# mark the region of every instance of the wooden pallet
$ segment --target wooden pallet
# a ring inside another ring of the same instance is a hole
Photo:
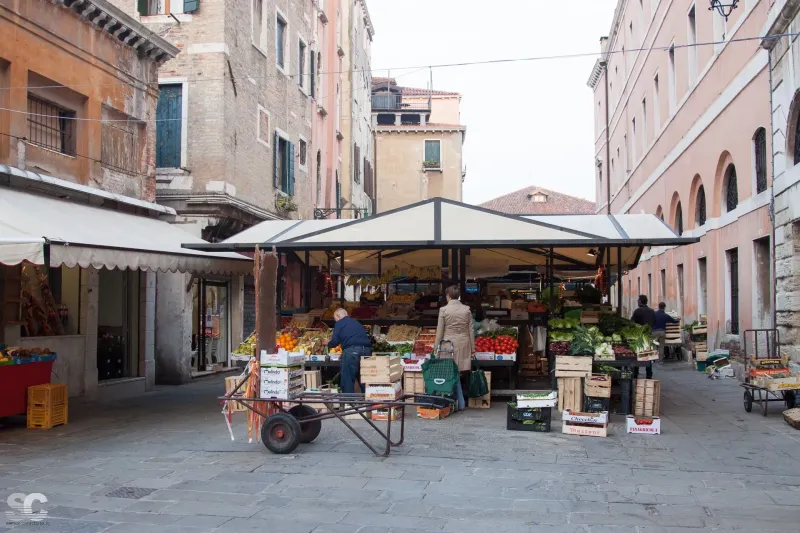
[[[660,415],[660,380],[638,379],[635,386],[634,409],[635,416],[646,416],[651,417]]]
[[[566,408],[575,411],[581,411],[583,403],[583,395],[582,378],[566,377],[557,379],[558,385],[558,410],[563,412]]]

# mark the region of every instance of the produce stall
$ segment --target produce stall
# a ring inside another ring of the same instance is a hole
[[[321,323],[331,327],[332,311],[342,306],[370,330],[380,351],[403,354],[409,372],[430,350],[445,287],[460,285],[462,300],[493,322],[491,330],[476,335],[478,366],[509,369],[509,389],[517,388],[515,381],[526,372],[552,375],[557,353],[572,354],[573,349],[591,361],[604,362],[627,369],[648,364],[643,332],[629,331],[626,339],[623,326],[600,334],[602,320],[612,300],[622,301],[622,275],[637,264],[644,246],[679,245],[697,242],[695,238],[680,237],[653,215],[627,215],[514,216],[448,200],[436,198],[359,220],[266,221],[221,243],[185,245],[192,249],[250,252],[259,247],[294,256],[305,265],[301,286],[307,314],[320,314]],[[336,366],[335,354],[306,354],[308,367],[325,369]],[[486,286],[513,273],[515,286],[492,292]],[[581,329],[548,324],[549,319],[567,320],[576,317]],[[548,329],[563,333],[572,329],[572,340],[547,339]],[[306,332],[301,330],[297,339],[278,339],[295,350]],[[320,291],[319,278],[325,278],[324,291]],[[505,392],[492,384],[492,394]],[[313,347],[321,340],[306,338]],[[324,295],[322,309],[318,304],[320,293]],[[513,327],[516,333],[497,331]],[[642,346],[635,345],[639,332]],[[519,272],[528,280],[521,284]],[[493,379],[505,373],[492,373]]]
[[[27,389],[31,386],[51,383],[52,366],[58,355],[44,348],[37,348],[27,349],[0,345],[0,383],[4,384],[0,388],[0,418],[22,414],[26,413],[27,395]]]

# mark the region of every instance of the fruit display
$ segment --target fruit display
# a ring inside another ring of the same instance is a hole
[[[329,349],[329,354],[340,354],[342,353],[342,349],[341,345],[334,347]]]
[[[8,346],[0,345],[0,366],[13,365],[40,362],[55,360],[57,355],[48,348],[24,348],[16,346]]]
[[[277,346],[286,350],[290,352],[294,351],[298,343],[298,339],[299,335],[295,336],[286,330],[283,331],[285,332],[280,334],[276,340]]]
[[[499,335],[495,337],[481,336],[475,339],[475,352],[492,352],[498,354],[512,354],[516,352],[519,345],[516,339],[508,335]]]
[[[308,330],[301,335],[297,343],[296,350],[304,350],[306,354],[315,355],[319,355],[324,354],[327,347],[327,344],[330,339],[331,334],[329,330]]]
[[[251,355],[254,353],[256,346],[256,336],[254,332],[234,350],[233,354],[246,355]]]

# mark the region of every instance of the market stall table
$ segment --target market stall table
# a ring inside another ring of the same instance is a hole
[[[0,418],[22,414],[26,413],[27,399],[27,389],[31,386],[50,383],[54,360],[38,362],[31,362],[22,364],[0,365],[0,384]]]

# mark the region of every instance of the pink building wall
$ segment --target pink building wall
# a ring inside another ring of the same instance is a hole
[[[632,313],[638,293],[638,281],[652,302],[665,301],[668,308],[681,312],[688,323],[704,312],[709,318],[711,344],[716,347],[730,334],[732,292],[726,251],[737,248],[739,268],[739,332],[752,327],[767,327],[772,324],[770,260],[764,260],[762,246],[756,253],[755,239],[770,238],[772,227],[768,214],[771,191],[771,157],[766,157],[767,190],[756,195],[754,136],[759,128],[770,129],[768,59],[758,40],[731,42],[729,40],[761,35],[770,3],[765,0],[743,0],[728,21],[708,9],[708,1],[620,0],[607,46],[607,71],[599,61],[588,83],[594,89],[596,148],[599,170],[596,180],[597,212],[607,212],[607,182],[610,176],[611,213],[662,213],[666,223],[677,228],[676,211],[680,201],[684,235],[701,238],[697,244],[674,249],[656,248],[644,252],[640,265],[623,278],[623,309]],[[725,206],[725,172],[729,163],[735,164],[738,186],[738,207],[728,213]],[[696,222],[698,188],[702,184],[705,191],[707,222],[700,227]],[[707,261],[706,304],[703,310],[698,262],[702,257]],[[609,152],[606,151],[605,100],[606,74],[609,82]],[[678,279],[679,264],[684,272],[682,296]],[[716,41],[721,44],[689,47],[683,45]],[[690,11],[693,5],[695,33],[691,31]],[[665,276],[666,293],[661,288],[661,269]],[[652,278],[652,291],[648,293],[648,273]]]

